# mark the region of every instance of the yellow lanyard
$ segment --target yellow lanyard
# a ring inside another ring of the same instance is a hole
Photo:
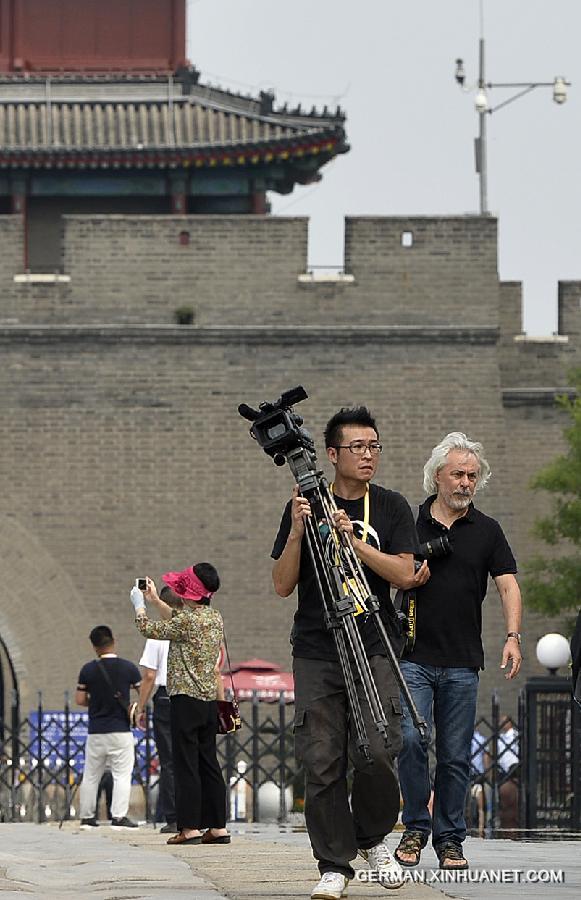
[[[364,514],[363,531],[361,539],[363,543],[366,543],[367,539],[369,524],[370,503],[369,500],[369,484],[366,484],[366,492],[364,498]],[[334,495],[334,481],[330,486],[330,490]]]
[[[356,609],[353,616],[357,616],[366,612],[365,600],[359,580],[355,578],[348,578],[349,585],[355,596]],[[367,483],[366,488],[366,492],[364,496],[364,526],[361,540],[365,543],[367,538],[369,523],[369,486]],[[349,589],[345,582],[343,588],[347,596]],[[331,483],[330,490],[334,495],[334,483]],[[336,545],[338,544],[338,539],[336,535],[334,537]]]

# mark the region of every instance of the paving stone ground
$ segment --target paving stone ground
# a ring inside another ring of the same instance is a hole
[[[93,832],[81,832],[77,823],[70,822],[60,830],[54,825],[0,824],[0,898],[61,900],[73,896],[79,900],[162,900],[185,898],[189,900],[306,900],[318,876],[304,828],[290,826],[231,824],[233,839],[229,846],[168,847],[165,836],[149,825],[130,831],[114,831],[105,825]],[[542,900],[570,900],[581,897],[581,840],[533,842],[468,839],[464,848],[472,866],[465,882],[440,882],[434,853],[426,848],[419,869],[409,871],[410,882],[395,893],[376,885],[354,880],[349,887],[349,898],[373,900],[395,897],[399,900],[436,900],[444,895],[462,900],[516,900],[520,896]],[[561,883],[546,883],[546,873],[551,871],[563,874]],[[513,874],[506,883],[491,882],[500,870]],[[362,874],[368,870],[362,860],[354,865]],[[411,881],[423,877],[427,883]]]

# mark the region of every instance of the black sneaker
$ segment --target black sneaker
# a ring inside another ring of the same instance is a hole
[[[88,830],[92,828],[99,827],[96,817],[86,818],[81,819],[80,824],[80,828],[83,830]]]
[[[169,822],[160,829],[160,834],[178,834],[177,822]]]
[[[127,817],[120,818],[113,818],[111,822],[111,827],[114,828],[127,829],[138,828],[138,824],[134,822]]]

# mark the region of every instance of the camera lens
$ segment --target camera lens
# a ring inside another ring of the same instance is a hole
[[[417,555],[424,559],[429,559],[433,557],[447,556],[452,550],[449,538],[445,535],[442,536],[427,542],[421,544]]]

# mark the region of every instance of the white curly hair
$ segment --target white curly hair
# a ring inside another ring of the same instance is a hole
[[[479,465],[479,473],[476,484],[476,490],[483,488],[488,482],[491,476],[491,469],[484,455],[484,449],[482,443],[472,441],[462,432],[451,432],[445,436],[441,442],[433,448],[431,455],[424,467],[424,479],[423,484],[425,492],[430,495],[437,492],[437,486],[435,478],[438,471],[446,464],[448,455],[453,450],[467,451],[475,456]]]

